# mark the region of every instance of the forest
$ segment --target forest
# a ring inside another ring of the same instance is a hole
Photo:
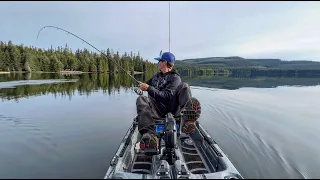
[[[307,60],[294,60],[286,61],[278,59],[248,59],[236,56],[232,57],[218,57],[200,58],[180,60],[176,60],[176,67],[180,73],[186,76],[198,76],[219,75],[235,77],[259,77],[263,76],[270,77],[320,77],[320,62]]]
[[[142,58],[139,52],[134,54],[133,52],[121,54],[109,48],[101,51],[106,55],[97,52],[93,52],[86,49],[78,49],[73,52],[66,44],[62,47],[43,49],[31,46],[15,45],[10,40],[8,43],[0,41],[0,73],[3,72],[77,72],[106,73],[115,74],[123,72],[122,68],[126,71],[133,74],[142,73],[148,78],[158,71],[157,64]],[[320,62],[295,60],[296,61],[285,61],[278,59],[248,59],[236,56],[231,57],[218,57],[177,60],[174,67],[180,75],[187,76],[219,75],[237,77],[245,77],[268,76],[277,77],[281,76],[300,77],[320,77]]]
[[[113,49],[101,50],[106,56],[98,52],[92,52],[85,48],[83,49],[78,49],[74,52],[69,48],[67,44],[63,47],[52,48],[45,49],[37,48],[32,46],[28,47],[23,45],[15,45],[11,40],[8,43],[0,41],[0,71],[5,72],[49,72],[72,71],[107,73],[118,73],[122,70],[118,67],[120,66],[126,71],[131,73],[138,72],[146,72],[152,74],[158,70],[156,64],[143,59],[140,55],[140,53],[129,53],[119,54],[119,52],[113,52]]]
[[[288,69],[320,69],[320,62],[318,61],[304,60],[286,60],[266,58],[257,59],[253,59],[245,58],[237,56],[231,56],[229,57],[214,57],[200,58],[188,59],[180,60],[176,61],[176,64],[183,65],[188,65],[203,66],[215,68],[250,68],[263,69],[267,68]]]

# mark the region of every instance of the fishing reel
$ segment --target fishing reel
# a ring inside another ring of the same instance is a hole
[[[138,87],[136,87],[132,88],[134,89],[134,92],[138,95],[143,95],[143,91]],[[136,80],[136,81],[138,84],[138,86],[143,82],[141,82]]]
[[[135,93],[139,94],[137,95],[142,95],[143,93],[143,92],[140,88],[136,87],[134,89]]]

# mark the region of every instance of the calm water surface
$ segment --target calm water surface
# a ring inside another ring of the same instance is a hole
[[[102,178],[107,170],[110,161],[136,113],[135,102],[137,96],[130,88],[132,82],[126,77],[119,76],[113,77],[102,75],[60,76],[48,75],[16,76],[0,75],[0,141],[0,178]],[[202,107],[202,113],[200,121],[245,178],[320,178],[319,168],[320,164],[320,92],[319,79],[281,79],[277,78],[253,79],[241,79],[224,78],[213,81],[200,80],[194,81],[187,79],[190,83],[193,95],[200,100]],[[268,88],[261,86],[261,84],[268,84]],[[303,85],[301,88],[292,85]]]

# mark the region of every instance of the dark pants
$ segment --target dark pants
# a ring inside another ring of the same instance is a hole
[[[180,111],[191,97],[191,92],[187,83],[181,83],[177,88],[173,96],[166,107],[161,106],[160,107],[159,102],[154,102],[153,99],[149,98],[145,96],[141,95],[137,98],[136,104],[137,108],[138,128],[140,134],[149,133],[154,134],[155,132],[154,119],[157,119],[164,118],[167,113],[170,112],[176,117],[179,116]]]

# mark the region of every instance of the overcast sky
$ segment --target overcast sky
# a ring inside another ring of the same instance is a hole
[[[286,60],[320,60],[320,2],[213,2],[171,2],[171,51],[175,54],[177,59],[196,58],[218,56],[240,56],[248,58],[280,58]],[[7,41],[12,40],[14,44],[30,45],[43,48],[62,46],[66,43],[72,48],[87,48],[95,52],[95,50],[72,36],[54,29],[45,29],[36,41],[37,34],[40,28],[46,25],[58,26],[74,33],[100,49],[110,48],[121,53],[133,51],[138,52],[145,58],[151,60],[159,54],[160,50],[169,51],[169,35],[168,31],[169,23],[169,2],[140,2],[75,2],[0,2],[0,41]]]

